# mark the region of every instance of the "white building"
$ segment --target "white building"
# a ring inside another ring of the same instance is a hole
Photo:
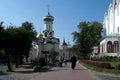
[[[37,46],[38,46],[35,50],[33,46],[33,48],[31,54],[32,55],[37,55],[37,57],[35,56],[30,58],[32,58],[32,60],[35,60],[36,57],[38,61],[39,59],[44,57],[48,54],[50,53],[48,52],[54,51],[59,53],[59,45],[60,41],[59,43],[59,38],[54,37],[54,33],[53,26],[54,17],[50,15],[49,10],[47,16],[43,17],[44,24],[44,28],[43,35],[41,33],[37,35],[38,41],[36,45]]]
[[[120,50],[119,46],[120,40],[120,0],[112,0],[114,1],[110,4],[107,12],[105,12],[104,16],[104,20],[103,24],[105,32],[105,36],[104,38],[100,43],[100,52],[99,56],[120,56]]]
[[[69,58],[68,45],[65,41],[64,39],[63,42],[63,43],[60,47],[60,52],[59,56],[61,56],[65,59],[68,59]]]

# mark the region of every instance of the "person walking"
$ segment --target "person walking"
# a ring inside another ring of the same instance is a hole
[[[71,57],[71,67],[74,71],[76,65],[77,59],[74,55]]]
[[[61,55],[59,58],[59,67],[62,67],[63,59],[63,57]]]

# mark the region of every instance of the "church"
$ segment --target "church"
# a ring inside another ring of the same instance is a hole
[[[72,47],[69,42],[67,44],[64,38],[63,41],[63,42],[61,46],[60,47],[60,51],[59,56],[61,56],[65,59],[63,60],[70,60],[70,59],[72,55],[72,51],[71,53],[69,49]]]
[[[54,17],[51,15],[49,11],[48,12],[47,16],[44,16],[43,19],[44,23],[44,27],[43,34],[40,32],[37,36],[38,41],[37,39],[37,41],[31,50],[30,53],[31,60],[38,60],[38,62],[40,58],[43,58],[48,57],[50,52],[53,51],[59,53],[59,45],[60,43],[59,38],[54,37],[54,33],[53,26]]]
[[[99,55],[100,57],[107,56],[120,56],[120,0],[113,0],[112,4],[111,2],[109,6],[108,11],[105,12],[104,17],[103,26],[104,28],[102,29],[106,30],[103,32],[105,32],[105,36],[104,37],[100,43],[100,51]]]

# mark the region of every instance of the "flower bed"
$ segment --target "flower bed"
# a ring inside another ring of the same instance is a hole
[[[96,62],[88,60],[81,60],[81,62],[91,65],[103,68],[112,69],[114,69],[114,67],[112,67],[110,63],[102,62]]]

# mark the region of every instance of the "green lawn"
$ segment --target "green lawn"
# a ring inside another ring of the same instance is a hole
[[[111,66],[115,67],[116,65],[120,64],[120,62],[107,62],[111,64]]]

